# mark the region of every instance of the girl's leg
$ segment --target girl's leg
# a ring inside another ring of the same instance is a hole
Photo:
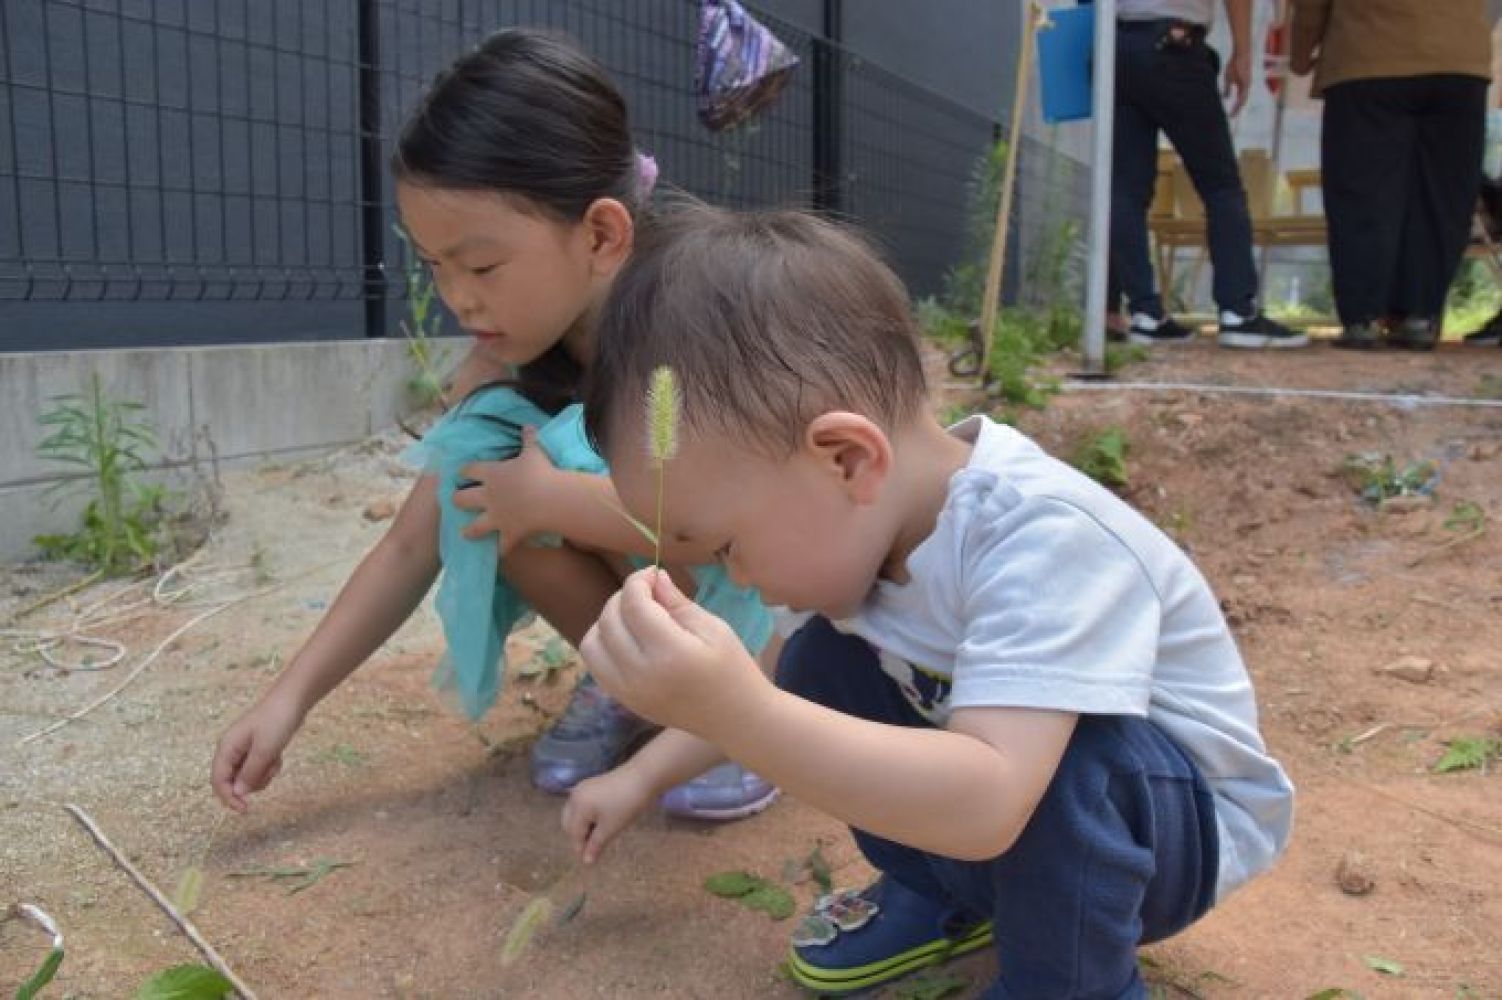
[[[531,757],[533,784],[553,794],[565,794],[580,781],[607,771],[652,730],[652,726],[605,695],[586,675],[580,682],[560,718],[533,746]],[[576,648],[598,618],[607,600],[620,588],[620,578],[615,569],[595,555],[565,545],[558,547],[517,547],[502,562],[502,574],[524,599]]]
[[[595,555],[565,545],[556,547],[522,546],[515,549],[502,560],[502,574],[521,596],[569,642],[577,647],[598,618],[606,602],[620,587],[621,580],[615,570]]]
[[[587,675],[581,679],[561,717],[532,747],[532,783],[551,794],[565,794],[581,781],[611,769],[656,728],[609,697]],[[503,573],[520,594],[576,648],[632,566],[623,559],[610,553],[592,553],[565,545],[557,548],[520,547],[503,559]],[[766,808],[777,796],[777,788],[731,761],[669,791],[661,804],[669,813],[687,818],[724,821],[750,816]],[[692,596],[696,585],[692,575],[675,567],[668,570],[682,591]]]

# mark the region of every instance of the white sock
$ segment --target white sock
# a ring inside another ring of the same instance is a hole
[[[1231,310],[1222,310],[1220,317],[1220,324],[1238,325],[1243,324],[1255,318],[1257,314],[1255,311],[1249,315],[1243,316]]]
[[[1159,319],[1144,313],[1132,313],[1130,324],[1132,328],[1148,332],[1153,332],[1157,330],[1161,322]]]

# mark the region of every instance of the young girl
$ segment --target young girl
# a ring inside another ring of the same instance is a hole
[[[314,705],[352,673],[416,608],[442,569],[444,578],[436,601],[449,647],[438,679],[475,718],[495,700],[506,634],[532,608],[576,646],[620,583],[628,555],[650,555],[648,543],[621,513],[603,463],[586,444],[575,388],[592,355],[591,326],[614,276],[631,252],[634,214],[649,194],[656,167],[633,147],[623,100],[597,63],[557,36],[526,30],[500,31],[442,73],[403,130],[393,161],[400,218],[443,299],[475,341],[456,388],[469,393],[413,451],[426,469],[382,540],[360,564],[317,629],[259,702],[225,731],[215,752],[210,779],[221,802],[238,812],[278,774],[284,749]],[[533,748],[533,783],[557,794],[610,769],[651,729],[606,696],[586,677],[556,725]],[[726,819],[758,812],[776,796],[774,787],[734,765],[722,765],[666,794],[663,806],[678,815]],[[755,592],[734,587],[716,565],[692,570],[698,600],[732,624],[753,655],[766,646],[771,623]],[[673,560],[713,564],[712,554],[667,545]],[[515,372],[504,382],[485,377]]]

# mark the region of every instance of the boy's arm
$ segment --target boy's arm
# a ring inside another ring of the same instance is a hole
[[[998,708],[956,710],[949,730],[900,727],[853,718],[771,687],[741,704],[736,716],[714,726],[712,737],[734,757],[796,797],[861,830],[926,851],[964,860],[985,860],[1006,852],[1025,828],[1054,775],[1075,727],[1076,715],[1043,710]]]
[[[704,738],[679,729],[665,729],[618,769],[630,769],[656,797],[725,761],[727,756],[726,752]],[[756,659],[757,665],[766,677],[774,677],[783,642],[780,636],[773,635]]]
[[[593,863],[613,838],[670,789],[701,774],[724,760],[726,755],[711,742],[679,729],[666,729],[623,764],[604,775],[581,783],[570,796],[563,812],[563,827],[585,864]],[[758,658],[763,673],[773,676],[782,645],[781,637],[773,636]]]
[[[755,666],[727,626],[676,592],[664,574],[634,574],[608,606],[581,648],[593,674],[606,690],[642,715],[700,736],[724,750],[726,754],[801,799],[858,828],[929,851],[963,859],[989,859],[1009,848],[1026,824],[1053,775],[1072,734],[1075,715],[1028,709],[963,709],[955,712],[952,731],[889,726],[838,713],[777,689]]]

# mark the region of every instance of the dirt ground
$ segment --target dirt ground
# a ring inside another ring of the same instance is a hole
[[[1189,549],[1221,596],[1255,678],[1266,737],[1299,786],[1296,836],[1284,861],[1178,938],[1143,951],[1162,996],[1302,998],[1338,986],[1372,997],[1502,997],[1502,782],[1493,769],[1431,774],[1449,739],[1502,734],[1502,409],[1116,388],[1067,392],[1020,423],[1051,450],[1067,456],[1088,432],[1119,425],[1131,441],[1128,497]],[[778,880],[821,843],[839,885],[858,886],[869,876],[839,824],[792,800],[744,822],[711,827],[653,817],[622,837],[588,879],[588,907],[507,969],[500,962],[502,938],[529,898],[572,870],[558,831],[559,801],[529,788],[524,744],[563,703],[577,669],[572,663],[550,682],[510,682],[502,704],[476,730],[439,705],[427,682],[441,640],[425,609],[310,718],[274,787],[214,835],[197,925],[261,997],[697,997],[726,999],[801,995],[778,971],[791,921],[776,922],[702,890],[706,875],[741,868]],[[32,901],[53,914],[67,936],[67,958],[47,997],[128,997],[152,971],[198,958],[193,948],[61,808],[79,803],[148,876],[168,890],[200,856],[220,811],[208,792],[207,765],[216,733],[250,702],[313,626],[348,571],[385,528],[364,518],[368,505],[403,494],[396,433],[324,459],[225,475],[225,520],[191,574],[220,596],[277,587],[190,628],[118,696],[81,720],[21,747],[17,741],[107,692],[162,639],[206,608],[183,601],[101,630],[129,647],[122,665],[103,671],[62,671],[13,652],[0,659],[0,905]],[[1119,379],[1502,399],[1502,351],[1451,348],[1432,355],[1234,354],[1200,343],[1130,367]],[[1432,502],[1379,510],[1361,501],[1338,473],[1345,456],[1366,451],[1435,462],[1441,476]],[[11,920],[0,925],[0,991],[9,995],[47,950],[37,932]],[[19,564],[0,576],[0,621],[68,578],[55,568]],[[284,883],[229,872],[322,860],[354,862],[294,894]],[[123,585],[96,586],[23,623],[58,626]],[[1464,500],[1484,510],[1489,530],[1473,538],[1443,523]],[[1337,866],[1352,853],[1375,888],[1352,896],[1337,885]],[[974,996],[995,970],[984,954],[956,964]],[[537,625],[512,640],[513,662],[529,661],[547,644]],[[803,906],[815,891],[806,881],[789,887]],[[146,584],[115,599],[122,606],[145,595]]]

